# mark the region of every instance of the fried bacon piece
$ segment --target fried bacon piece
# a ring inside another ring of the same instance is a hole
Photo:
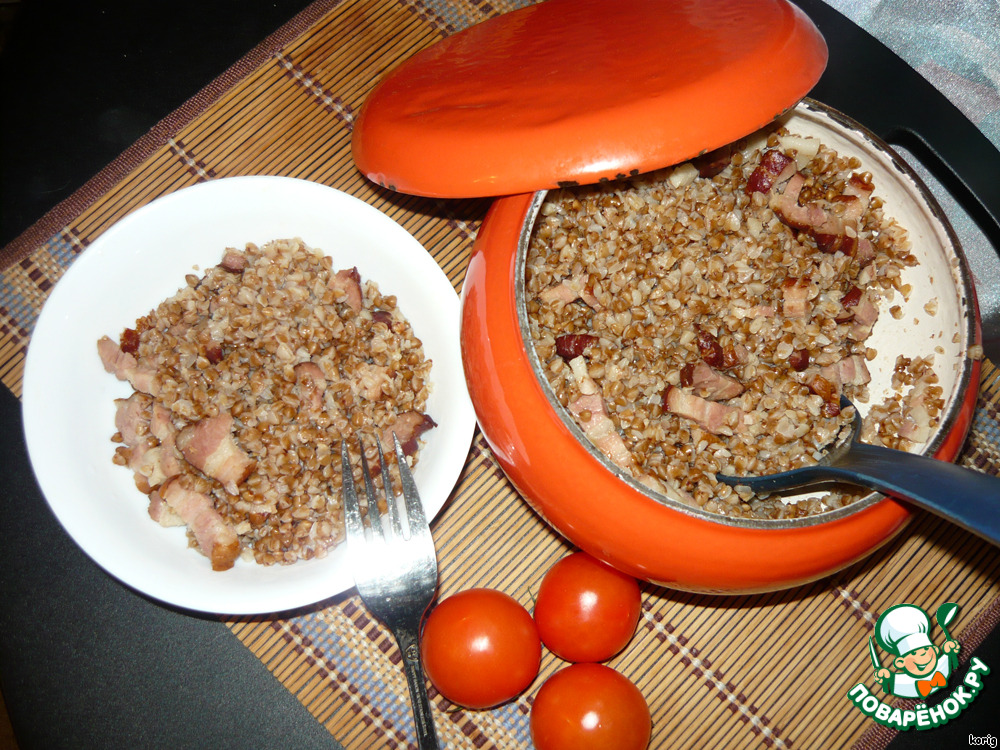
[[[219,342],[209,341],[203,346],[203,351],[206,358],[212,365],[220,363],[224,357],[224,352]]]
[[[172,476],[181,472],[181,464],[174,452],[172,442],[156,444],[151,440],[147,439],[132,449],[129,466],[136,474],[136,485],[148,493]]]
[[[840,306],[844,309],[844,313],[836,318],[837,323],[847,322],[852,319],[855,313],[854,309],[860,301],[862,296],[862,291],[858,287],[851,285],[840,299]]]
[[[914,386],[906,402],[903,421],[899,429],[899,437],[918,443],[926,442],[929,438],[932,424],[932,418],[928,408],[928,383],[920,382]]]
[[[242,273],[248,264],[248,260],[244,254],[235,250],[230,249],[226,251],[219,265],[224,269],[232,273]]]
[[[120,347],[123,352],[134,355],[138,350],[140,339],[139,332],[131,328],[125,328],[120,337]]]
[[[795,161],[780,151],[775,149],[771,149],[763,152],[760,163],[753,171],[748,179],[745,191],[747,195],[757,192],[770,193],[774,186],[790,178],[795,167]]]
[[[211,498],[204,494],[196,492],[185,487],[180,477],[171,477],[162,485],[157,494],[192,532],[200,550],[210,559],[214,571],[222,571],[232,568],[240,551],[240,544],[235,530],[229,526],[215,508]],[[159,517],[170,518],[161,514],[159,507],[156,512],[152,501],[150,507],[150,515],[154,517],[154,511]]]
[[[784,223],[793,228],[806,231],[812,236],[820,250],[827,253],[841,252],[849,256],[857,257],[862,267],[874,259],[874,250],[869,239],[857,236],[856,231],[869,205],[874,188],[869,175],[852,174],[842,194],[834,198],[839,210],[826,209],[814,203],[800,204],[799,198],[806,181],[805,176],[796,170],[795,161],[777,149],[769,149],[762,154],[760,163],[749,176],[745,191],[748,195],[757,192],[771,195],[769,205]]]
[[[410,411],[399,414],[392,424],[383,430],[381,438],[383,446],[388,446],[392,451],[394,433],[398,439],[405,455],[412,455],[416,453],[418,446],[418,442],[423,433],[437,426],[433,419],[428,415],[415,411]]]
[[[852,340],[861,341],[866,340],[879,316],[879,311],[875,302],[867,291],[863,292],[855,286],[851,286],[840,299],[840,304],[844,311],[836,319],[836,323],[853,323],[852,328],[848,335]]]
[[[837,416],[840,412],[839,404],[844,385],[863,385],[869,383],[871,378],[863,356],[859,355],[850,355],[833,364],[806,372],[805,383],[812,392],[823,399],[824,405],[823,413],[827,416]]]
[[[392,314],[385,310],[375,310],[371,312],[372,318],[373,327],[376,324],[382,324],[391,330],[393,325]]]
[[[149,496],[148,514],[152,520],[156,521],[160,525],[164,527],[171,527],[184,525],[184,521],[169,505],[162,497],[158,490],[153,490]]]
[[[854,324],[848,336],[852,339],[858,341],[865,341],[871,333],[872,329],[877,321],[879,314],[878,308],[867,292],[862,295],[862,296],[855,307],[853,316]]]
[[[136,392],[126,399],[116,399],[115,427],[120,435],[124,444],[130,447],[136,446],[142,438],[150,432],[150,416],[149,411],[153,402],[151,397],[141,392]]]
[[[569,410],[594,445],[615,464],[630,471],[634,468],[633,458],[623,441],[608,413],[603,399],[599,393],[581,395],[568,405]]]
[[[673,386],[667,386],[663,393],[662,404],[664,410],[695,422],[709,432],[716,434],[732,434],[739,426],[743,412],[738,408],[700,397]]]
[[[322,411],[324,394],[328,382],[321,368],[312,361],[297,363],[293,369],[296,380],[297,393],[300,403],[299,412],[308,415],[315,415]]]
[[[786,278],[781,285],[782,299],[782,310],[784,317],[789,318],[808,317],[810,309],[809,301],[814,294],[815,290],[809,277],[801,278]]]
[[[702,360],[711,367],[715,368],[728,369],[747,362],[749,353],[743,345],[737,344],[730,339],[722,343],[715,335],[697,325],[695,342]],[[759,312],[755,307],[752,312]],[[769,314],[774,314],[772,309]]]
[[[876,255],[874,246],[870,240],[866,238],[860,238],[852,253],[851,253],[857,262],[859,268],[863,268],[875,260]]]
[[[554,284],[541,292],[539,296],[545,302],[550,304],[557,303],[567,304],[579,299],[594,309],[600,309],[600,304],[588,285],[589,281],[587,274],[581,273]]]
[[[845,234],[826,234],[817,232],[812,235],[817,244],[817,248],[822,252],[829,254],[840,252],[846,255],[854,255],[857,250],[859,239],[855,236],[849,236]]]
[[[567,407],[577,423],[595,446],[612,462],[627,472],[643,485],[685,504],[695,505],[695,499],[682,488],[668,481],[662,480],[650,474],[640,472],[633,456],[624,441],[608,411],[598,385],[587,373],[585,361],[582,356],[572,359],[569,364],[580,393]]]
[[[826,234],[819,232],[814,232],[811,236],[816,241],[819,251],[831,254],[840,252],[846,255],[857,258],[860,268],[871,262],[875,256],[874,247],[869,239],[845,234]]]
[[[793,228],[807,231],[814,237],[824,237],[824,243],[828,245],[834,241],[829,238],[847,234],[847,226],[855,226],[863,211],[863,207],[858,214],[860,200],[851,196],[852,206],[842,214],[838,215],[815,203],[799,204],[800,193],[805,185],[805,177],[797,172],[787,182],[783,190],[772,195],[770,202],[771,208],[785,224]]]
[[[866,365],[865,358],[861,355],[854,354],[844,358],[833,364],[820,368],[820,374],[840,387],[844,385],[863,385],[870,382],[871,377]]]
[[[140,366],[135,356],[122,350],[120,346],[108,336],[102,336],[97,343],[99,356],[106,371],[113,374],[120,380],[129,382],[135,390],[155,396],[159,391],[160,385],[158,376],[155,370],[148,367]]]
[[[342,269],[332,276],[328,284],[329,288],[341,297],[354,312],[362,310],[362,292],[360,284],[360,275],[356,267],[348,269]]]
[[[801,372],[807,369],[810,361],[810,355],[808,349],[799,349],[792,352],[788,358],[788,364],[795,372]]]
[[[183,428],[177,435],[176,443],[185,459],[193,466],[208,476],[220,482],[228,493],[234,495],[238,493],[238,485],[247,479],[257,464],[239,446],[232,435],[233,417],[227,413],[222,413],[215,417],[202,419]]]
[[[847,200],[854,199],[850,208],[848,218],[858,222],[869,207],[874,189],[870,174],[861,175],[855,174],[851,175],[845,188],[843,199]]]
[[[706,364],[712,367],[721,367],[725,366],[725,350],[714,335],[707,331],[699,327],[696,332],[696,338],[695,342],[698,348],[699,354]]]
[[[173,475],[181,472],[181,462],[175,450],[175,433],[168,410],[156,403],[146,394],[135,392],[128,399],[116,399],[115,426],[126,448],[120,453],[126,460],[129,468],[133,470],[137,487],[146,494]]]
[[[565,334],[557,337],[555,341],[557,354],[564,359],[568,361],[583,355],[590,346],[598,342],[598,337],[588,334]]]
[[[615,464],[631,472],[634,468],[634,460],[609,414],[598,384],[589,376],[584,358],[580,356],[568,362],[580,394],[569,403],[568,409],[594,445]]]
[[[772,193],[769,204],[772,209],[785,224],[795,229],[805,231],[812,237],[820,251],[831,254],[839,252],[857,259],[859,269],[872,261],[875,256],[874,247],[868,238],[858,236],[857,231],[869,206],[873,187],[869,179],[855,174],[850,177],[843,194],[833,199],[839,210],[827,209],[815,203],[799,204],[799,198],[807,180],[800,172],[795,172],[781,190]]]
[[[155,437],[162,442],[175,436],[176,430],[174,427],[170,410],[158,403],[154,402],[152,406],[150,421],[150,430]]]
[[[783,190],[774,193],[770,198],[769,205],[782,222],[793,228],[801,230],[811,230],[823,234],[842,234],[842,226],[835,223],[827,223],[832,220],[831,214],[820,206],[814,203],[800,204],[798,199],[805,184],[805,177],[797,171],[785,184]]]
[[[696,505],[694,498],[682,488],[651,475],[639,472],[633,457],[609,415],[603,399],[599,393],[582,394],[568,405],[569,410],[596,448],[615,464],[626,471],[642,484],[679,502],[690,505]]]
[[[714,401],[724,401],[740,395],[745,390],[743,385],[735,378],[718,372],[704,362],[699,362],[695,364],[687,364],[681,370],[680,375],[681,385],[690,389],[694,395]]]
[[[151,410],[150,431],[160,443],[155,450],[157,464],[154,468],[161,480],[154,482],[152,474],[149,481],[154,487],[165,479],[182,471],[180,455],[176,448],[176,441],[177,431],[172,422],[170,411],[166,407],[154,402]]]

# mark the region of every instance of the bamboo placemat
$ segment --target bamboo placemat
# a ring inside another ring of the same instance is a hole
[[[409,230],[439,262],[458,290],[474,237],[488,204],[483,201],[436,201],[386,193],[364,179],[353,168],[349,146],[353,119],[380,72],[434,41],[476,21],[525,3],[514,0],[444,2],[440,0],[318,1],[163,122],[99,175],[0,254],[0,380],[20,397],[24,357],[34,322],[49,291],[78,254],[115,221],[156,197],[203,180],[246,174],[290,175],[334,186],[379,208]],[[990,546],[929,515],[919,515],[905,534],[866,560],[829,579],[789,592],[720,599],[645,586],[641,619],[635,641],[610,663],[640,686],[653,712],[653,747],[779,747],[884,746],[894,734],[865,717],[846,697],[857,681],[874,687],[866,643],[880,611],[906,601],[929,610],[948,600],[962,606],[954,632],[965,659],[1000,620],[1000,558]],[[349,593],[295,616],[225,619],[229,628],[346,748],[413,746],[414,738],[399,655],[393,640]],[[518,498],[477,431],[459,485],[433,528],[441,566],[440,597],[477,585],[504,589],[529,608],[541,574],[569,548]],[[431,691],[439,734],[448,747],[529,748],[528,718],[534,691],[562,663],[546,651],[538,681],[515,702],[488,712],[461,711]],[[1000,372],[986,361],[975,423],[960,463],[996,474],[1000,471]]]

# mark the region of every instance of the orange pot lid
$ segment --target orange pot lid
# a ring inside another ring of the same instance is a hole
[[[486,21],[446,38],[408,59],[387,74],[366,99],[353,131],[352,148],[357,167],[372,181],[402,192],[433,197],[479,197],[532,192],[561,185],[613,179],[678,163],[746,136],[790,108],[812,88],[826,67],[827,47],[817,28],[804,13],[784,0],[549,0]]]

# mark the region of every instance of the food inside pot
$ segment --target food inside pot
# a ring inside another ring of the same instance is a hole
[[[786,518],[815,514],[856,501],[863,493],[840,487],[812,497],[763,497],[717,482],[716,473],[744,475],[776,472],[815,462],[852,416],[838,406],[841,394],[868,407],[863,440],[905,450],[917,450],[929,437],[945,405],[932,357],[874,350],[868,341],[874,326],[890,326],[912,291],[901,272],[917,264],[905,229],[886,214],[871,175],[857,157],[840,156],[814,137],[803,137],[777,126],[695,160],[629,180],[550,192],[542,206],[525,257],[525,304],[531,343],[555,397],[597,449],[622,470],[649,487],[677,501],[721,514],[760,518]],[[893,369],[891,395],[873,404],[867,389],[873,367]]]
[[[415,464],[422,434],[436,425],[426,411],[432,364],[395,299],[351,267],[334,271],[333,259],[295,239],[226,250],[219,265],[187,278],[187,285],[124,331],[117,340],[104,336],[97,344],[105,369],[133,385],[133,395],[116,401],[115,462],[132,469],[137,487],[149,496],[148,515],[163,526],[186,526],[193,545],[210,559],[215,570],[230,569],[240,556],[264,565],[287,564],[323,556],[344,538],[339,445],[359,432],[377,433],[388,446],[394,433]],[[361,481],[360,458],[351,450],[357,482]],[[369,464],[375,464],[373,444],[369,443]]]

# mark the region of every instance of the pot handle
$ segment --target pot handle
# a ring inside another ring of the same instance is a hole
[[[954,118],[940,117],[940,107],[932,105],[926,113],[911,120],[897,118],[899,123],[879,134],[887,143],[904,147],[916,155],[922,163],[962,205],[977,224],[1000,255],[1000,178],[1000,152],[967,118],[940,94],[943,104],[954,109]]]

